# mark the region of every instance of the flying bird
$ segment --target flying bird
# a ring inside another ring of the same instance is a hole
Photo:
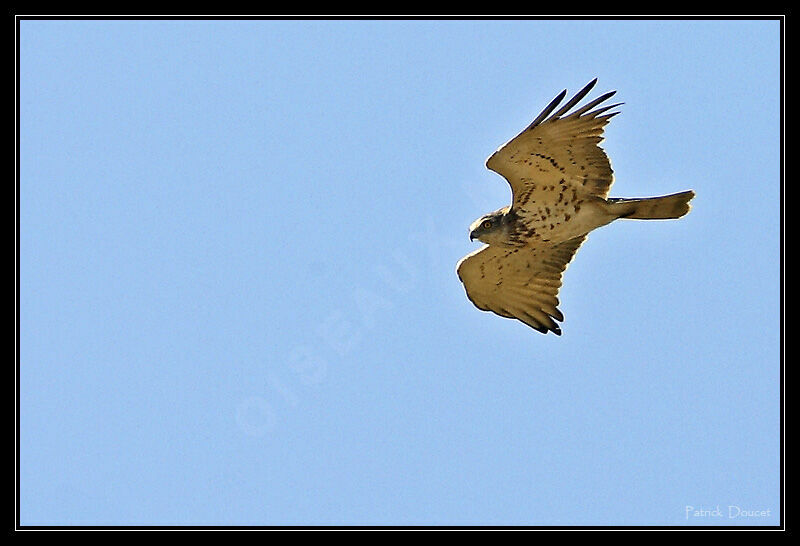
[[[457,273],[465,288],[468,298],[481,310],[493,312],[503,317],[519,320],[543,334],[550,332],[561,335],[559,323],[564,320],[557,297],[563,273],[589,232],[618,219],[673,219],[683,217],[689,210],[694,191],[687,191],[659,197],[639,198],[607,198],[614,174],[606,153],[598,146],[603,138],[603,129],[619,111],[611,111],[622,103],[600,106],[616,93],[611,91],[572,111],[597,83],[596,78],[559,108],[568,91],[563,91],[517,136],[499,148],[486,162],[487,168],[503,176],[512,188],[512,204],[480,217],[470,227],[470,240],[479,239],[485,246],[459,260]]]

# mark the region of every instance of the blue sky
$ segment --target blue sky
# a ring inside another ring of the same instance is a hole
[[[20,36],[20,512],[22,525],[776,525],[779,521],[779,149],[779,23],[763,21],[23,21]],[[564,336],[541,335],[522,324],[479,311],[468,301],[454,271],[459,258],[477,248],[466,232],[473,219],[509,203],[510,191],[503,179],[483,167],[487,156],[524,127],[563,87],[575,92],[594,77],[600,78],[592,97],[613,88],[624,105],[607,129],[605,145],[617,178],[611,196],[638,197],[695,189],[692,213],[677,222],[620,221],[592,233],[565,274],[561,298]],[[729,506],[770,515],[730,517]],[[722,516],[694,514],[719,507]]]

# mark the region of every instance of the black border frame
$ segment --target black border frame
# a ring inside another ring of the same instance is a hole
[[[725,531],[748,530],[792,532],[785,526],[785,467],[784,450],[785,418],[784,377],[785,373],[784,332],[784,216],[783,201],[784,191],[785,107],[784,98],[785,76],[785,26],[787,14],[771,15],[702,15],[648,16],[644,15],[522,16],[459,15],[455,16],[425,16],[323,15],[309,16],[287,15],[262,16],[194,15],[181,16],[103,15],[21,15],[12,13],[15,25],[15,238],[15,394],[14,398],[15,430],[15,522],[8,534],[15,534],[22,531],[81,531],[199,531],[220,530],[224,531],[299,530],[317,531],[334,530],[445,530],[589,530],[608,531],[623,530],[642,531],[665,530],[688,531]],[[779,484],[780,524],[776,526],[733,525],[729,526],[648,526],[581,526],[557,525],[549,526],[437,525],[335,526],[296,525],[274,526],[215,526],[151,525],[109,526],[20,525],[20,412],[20,228],[20,42],[21,24],[23,20],[298,20],[577,20],[779,20],[780,59],[779,84],[780,125],[780,243],[780,420],[779,447],[780,453]]]

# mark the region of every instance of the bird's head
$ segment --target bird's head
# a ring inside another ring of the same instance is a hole
[[[477,239],[486,244],[496,244],[505,246],[507,241],[508,229],[507,215],[509,207],[506,207],[497,211],[485,215],[473,222],[470,227],[470,240]]]

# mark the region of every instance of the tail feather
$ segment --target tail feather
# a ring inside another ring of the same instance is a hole
[[[616,215],[620,218],[635,219],[674,219],[682,217],[690,211],[689,201],[695,196],[695,192],[690,190],[674,194],[658,197],[629,199],[613,198],[608,198],[609,212]]]

